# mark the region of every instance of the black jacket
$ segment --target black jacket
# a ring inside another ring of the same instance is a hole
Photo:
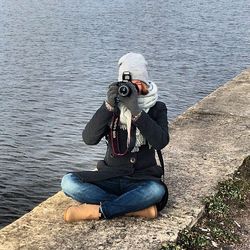
[[[97,163],[97,167],[98,171],[82,171],[77,173],[81,180],[87,182],[95,182],[114,177],[124,176],[135,179],[142,180],[160,180],[163,173],[162,168],[157,165],[155,157],[155,150],[159,150],[163,148],[168,144],[169,140],[167,110],[166,105],[163,103],[158,101],[147,113],[143,111],[141,115],[133,124],[139,129],[141,133],[147,140],[147,144],[140,147],[138,152],[128,153],[124,156],[113,156],[109,137],[111,120],[114,113],[106,109],[105,103],[98,109],[83,131],[82,136],[85,143],[89,145],[96,145],[104,136],[108,140],[105,158]],[[125,150],[127,139],[127,131],[125,130],[119,129],[118,134],[120,143],[119,143],[121,151]]]

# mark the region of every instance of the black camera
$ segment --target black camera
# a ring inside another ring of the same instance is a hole
[[[122,81],[118,82],[117,83],[118,88],[119,86],[118,90],[118,94],[121,96],[126,97],[130,96],[130,95],[132,91],[128,83],[132,81],[132,77],[130,72],[128,71],[124,71],[122,77]]]
[[[126,97],[130,96],[132,90],[131,89],[128,84],[128,82],[117,82],[118,90],[118,94],[121,96]]]

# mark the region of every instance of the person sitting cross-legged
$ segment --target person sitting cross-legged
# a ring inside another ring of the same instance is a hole
[[[104,159],[97,162],[97,171],[84,171],[68,173],[62,179],[61,186],[64,193],[82,204],[68,207],[64,213],[64,221],[71,222],[92,219],[110,219],[119,216],[138,216],[148,218],[157,218],[158,212],[167,204],[168,192],[167,187],[161,179],[163,172],[163,168],[156,163],[155,152],[165,147],[169,141],[167,110],[166,105],[162,102],[158,101],[158,89],[155,83],[149,80],[147,68],[147,63],[144,57],[140,54],[130,52],[119,59],[119,67],[118,82],[113,83],[109,86],[106,99],[87,124],[82,134],[84,142],[88,145],[97,145],[104,136],[107,141],[107,150]]]

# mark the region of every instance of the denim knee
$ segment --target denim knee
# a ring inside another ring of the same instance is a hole
[[[65,175],[64,175],[61,182],[61,187],[64,193],[69,194],[71,194],[73,192],[73,188],[71,188],[75,185],[73,185],[74,175],[75,174],[69,173]]]
[[[156,203],[160,202],[163,197],[165,193],[165,189],[163,185],[160,183],[156,181],[149,181],[147,182],[146,191],[145,189],[146,196],[145,198],[150,200],[154,203]]]

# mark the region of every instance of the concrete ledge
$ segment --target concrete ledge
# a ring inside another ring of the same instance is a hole
[[[30,212],[13,223],[0,230],[0,250],[25,249],[89,249],[159,249],[162,242],[175,241],[179,231],[188,226],[192,226],[203,212],[202,198],[214,193],[218,182],[227,179],[239,167],[245,157],[250,154],[250,70],[247,70],[202,100],[172,122],[170,130],[171,141],[164,151],[164,157],[167,164],[166,177],[170,192],[170,200],[168,206],[156,220],[147,220],[123,217],[111,220],[89,221],[72,224],[64,224],[62,217],[62,213],[67,206],[74,202],[60,192],[42,203]]]

